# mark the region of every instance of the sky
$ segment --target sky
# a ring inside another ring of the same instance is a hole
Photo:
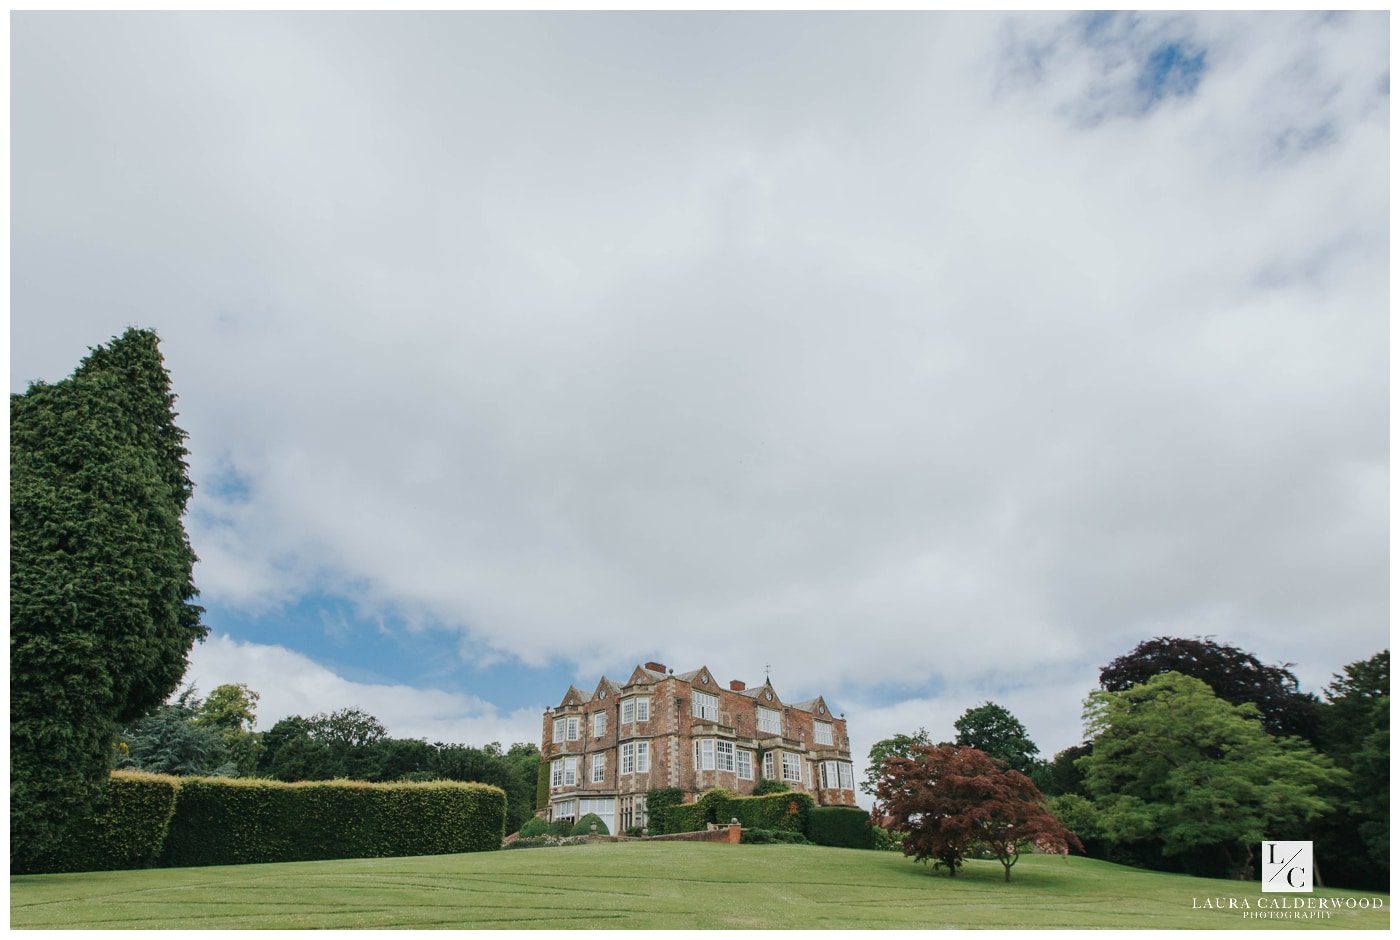
[[[192,651],[188,679],[202,689],[242,681],[261,693],[259,723],[353,705],[377,714],[394,734],[473,743],[539,739],[542,709],[646,659],[774,686],[789,702],[821,694],[847,718],[858,765],[874,739],[923,727],[945,740],[963,710],[994,699],[1022,719],[1045,755],[1080,741],[1080,708],[1102,665],[1153,635],[1211,636],[1294,668],[1306,689],[1388,645],[1388,14],[12,14],[11,391],[68,375],[87,350],[134,324],[160,332],[197,487],[187,519],[209,638]]]

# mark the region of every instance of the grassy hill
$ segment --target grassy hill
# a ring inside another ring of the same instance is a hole
[[[1192,909],[1214,898],[1281,898],[1289,895],[1259,895],[1258,885],[1146,872],[1084,858],[1024,857],[1007,885],[997,862],[970,862],[955,880],[891,853],[786,845],[733,846],[692,843],[621,843],[463,855],[12,877],[10,925],[14,928],[858,928],[1032,927],[1225,928],[1271,927],[1387,928],[1389,897],[1384,911],[1338,910],[1330,920],[1249,920],[1230,910]],[[1373,897],[1355,892],[1319,891],[1311,897]]]

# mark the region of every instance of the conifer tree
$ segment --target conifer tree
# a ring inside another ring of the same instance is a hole
[[[175,423],[174,398],[154,331],[131,329],[105,346],[93,349],[71,376],[54,384],[39,382],[11,399],[11,857],[15,871],[55,842],[67,824],[89,807],[100,790],[110,763],[116,729],[157,707],[177,688],[193,643],[204,635],[192,574],[195,558],[181,521],[193,487],[187,473],[185,434]]]

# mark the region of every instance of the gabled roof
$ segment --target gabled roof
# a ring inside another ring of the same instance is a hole
[[[705,687],[712,688],[716,687],[716,682],[712,674],[707,667],[702,665],[698,669],[676,675],[675,678],[685,682],[701,685]]]
[[[831,719],[830,709],[826,704],[822,695],[816,698],[793,704],[789,707],[817,715],[826,719]]]
[[[612,694],[617,694],[620,690],[618,684],[614,682],[604,675],[600,679],[589,701],[595,700],[601,697],[600,693],[605,691]]]
[[[664,674],[647,668],[641,665],[639,665],[634,668],[627,681],[623,685],[646,684],[652,684],[668,677]]]
[[[559,707],[563,707],[569,705],[581,705],[590,699],[585,697],[581,691],[571,684],[562,699]]]
[[[765,679],[764,685],[746,689],[737,693],[756,699],[768,707],[777,707],[783,704],[781,699],[773,688],[770,680]],[[765,698],[763,693],[770,693],[772,698]]]

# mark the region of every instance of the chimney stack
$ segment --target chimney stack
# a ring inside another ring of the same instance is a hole
[[[746,689],[746,685],[744,682],[737,680],[731,680],[729,684],[731,691],[741,692]]]
[[[666,665],[655,662],[648,662],[644,664],[646,669],[661,673],[666,673]]]

